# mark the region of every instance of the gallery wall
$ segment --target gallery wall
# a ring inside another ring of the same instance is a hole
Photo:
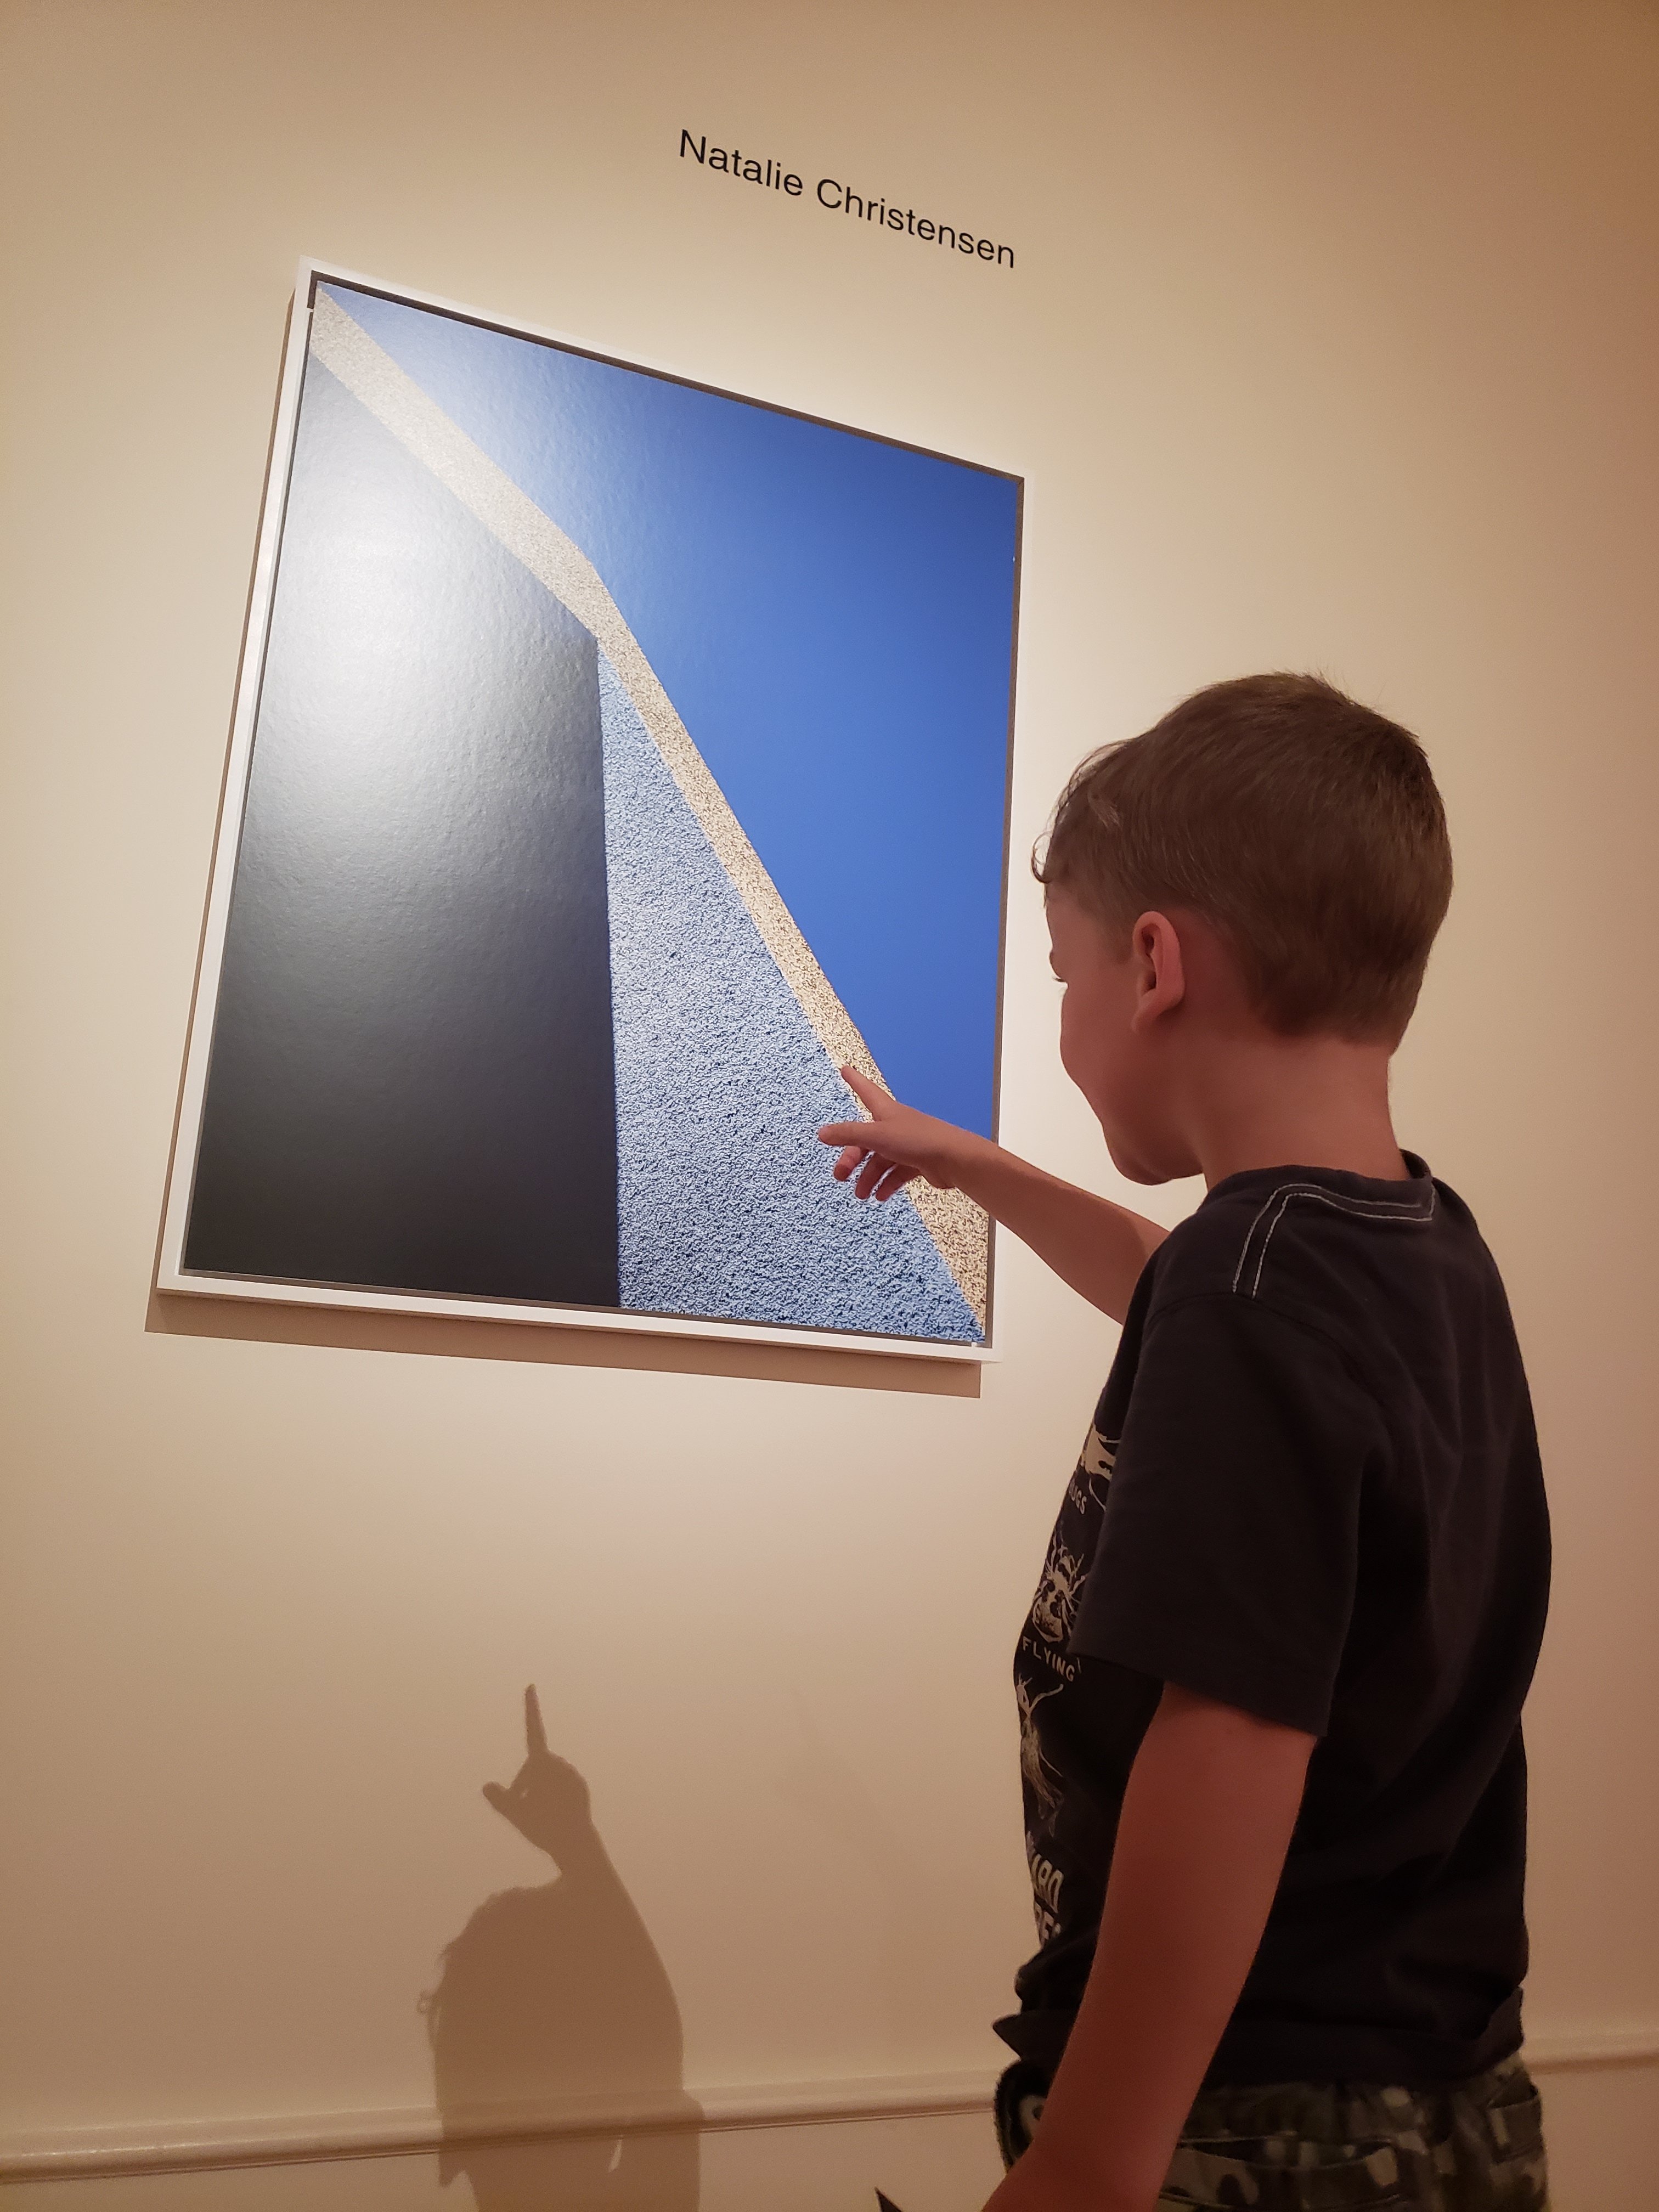
[[[1006,1238],[998,1255],[998,1361],[986,1366],[190,1304],[150,1290],[288,301],[301,253],[813,413],[1022,473],[1027,490],[1001,1112],[1006,1142],[1102,1190],[1115,1185],[1058,1066],[1039,897],[1021,862],[1073,761],[1208,679],[1257,667],[1319,667],[1423,734],[1451,811],[1459,890],[1397,1078],[1401,1133],[1471,1201],[1507,1275],[1534,1384],[1557,1520],[1556,1607],[1528,1720],[1534,1778],[1530,2037],[1554,2124],[1560,2212],[1636,2212],[1659,2105],[1652,1337],[1653,885],[1659,17],[1638,0],[1249,0],[842,6],[10,0],[3,21],[5,279],[5,1163],[2,2160],[25,2206],[601,2205],[719,2212],[865,2203],[878,2179],[913,2212],[973,2204],[995,2174],[982,2107],[1012,1969],[1030,1946],[1008,1663],[1059,1493],[1111,1351],[1112,1331]],[[821,176],[1007,243],[1013,265],[947,253],[818,204]],[[519,1766],[531,1682],[550,1738],[528,1840],[481,1793]],[[733,181],[679,155],[681,130],[782,161],[806,179],[799,198]],[[525,2139],[481,2149],[466,2134],[493,2104]]]

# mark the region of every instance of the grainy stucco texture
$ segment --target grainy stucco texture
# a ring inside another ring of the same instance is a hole
[[[981,1331],[937,1247],[906,1196],[876,1207],[834,1182],[816,1127],[852,1111],[851,1097],[606,656],[599,653],[617,1092],[620,1296],[626,1308],[976,1342]]]

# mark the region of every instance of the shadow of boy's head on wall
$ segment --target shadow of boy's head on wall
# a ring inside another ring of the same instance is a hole
[[[468,2176],[480,2212],[697,2212],[699,2108],[683,2094],[683,2034],[677,2002],[658,1954],[593,1826],[585,1780],[548,1747],[534,1688],[526,1692],[527,1757],[511,1785],[486,1785],[487,1800],[555,1863],[558,1873],[548,1884],[497,1893],[480,1906],[444,1954],[440,1983],[425,2001],[434,2063],[436,2100],[446,2131],[441,2179]],[[507,2142],[548,2107],[579,2112],[583,2102],[609,2108],[636,2103],[664,2118],[683,2112],[683,2125],[640,2133],[592,2132]]]

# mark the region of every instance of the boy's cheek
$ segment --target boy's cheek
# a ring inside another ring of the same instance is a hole
[[[1117,1171],[1138,1184],[1154,1184],[1167,1179],[1168,1171],[1157,1164],[1160,1152],[1158,1103],[1152,1087],[1151,1073],[1138,1054],[1133,1036],[1113,1025],[1110,1009],[1088,1006],[1070,991],[1061,1009],[1060,1055],[1065,1072],[1086,1100],[1102,1130],[1109,1153]]]
[[[1059,1039],[1059,1054],[1064,1072],[1075,1084],[1079,1081],[1076,1060],[1075,1040],[1075,1024],[1066,1003],[1062,1001]]]
[[[1085,1024],[1066,1009],[1062,1011],[1060,1041],[1060,1057],[1064,1072],[1099,1114],[1098,1100],[1103,1072],[1098,1038],[1091,1036]]]
[[[1166,1180],[1169,1170],[1160,1164],[1165,1147],[1158,1098],[1150,1091],[1144,1070],[1136,1069],[1131,1055],[1118,1056],[1097,1047],[1091,1055],[1078,1054],[1079,1065],[1066,1064],[1067,1072],[1084,1095],[1099,1123],[1109,1157],[1119,1173],[1138,1184],[1152,1184]]]
[[[1102,1116],[1114,1089],[1114,1056],[1105,1024],[1096,1012],[1094,1019],[1070,992],[1062,1005],[1060,1040],[1060,1057],[1066,1073],[1085,1096],[1098,1116]]]

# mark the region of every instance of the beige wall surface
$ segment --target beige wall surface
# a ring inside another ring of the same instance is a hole
[[[1424,736],[1456,840],[1459,890],[1396,1090],[1406,1139],[1474,1205],[1508,1277],[1535,1389],[1559,1541],[1557,1601],[1528,1725],[1535,1781],[1529,2033],[1551,2075],[1562,2212],[1635,2212],[1658,2117],[1652,1176],[1659,14],[1637,0],[1030,0],[1020,8],[647,0],[38,0],[4,8],[4,1438],[0,2129],[88,2162],[192,2139],[405,2155],[127,2180],[53,2179],[22,2203],[363,2208],[465,2201],[692,2211],[700,2196],[696,2135],[638,2135],[628,2114],[820,2120],[709,2134],[700,2146],[705,2208],[867,2203],[870,2182],[945,2212],[988,2185],[992,2160],[973,2107],[997,2058],[988,2026],[1031,1940],[1019,1841],[1011,1646],[1112,1333],[1005,1238],[999,1260],[1001,1358],[977,1382],[900,1362],[392,1321],[359,1323],[154,1301],[150,1285],[280,351],[294,265],[302,252],[693,376],[1023,472],[1027,483],[1014,850],[1087,746],[1139,727],[1196,684],[1261,666],[1321,666]],[[1067,1095],[1036,888],[1012,881],[1002,1126],[1008,1142],[1060,1171],[1111,1188],[1085,1111]],[[952,258],[677,159],[681,126],[752,146],[1007,240],[1016,267]],[[522,1752],[520,1698],[538,1684],[555,1749],[574,1772],[562,1877],[483,1801]],[[586,2094],[611,2116],[590,2136],[495,2151],[432,2147],[439,2115]]]

